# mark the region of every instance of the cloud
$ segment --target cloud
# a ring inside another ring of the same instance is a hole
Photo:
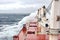
[[[23,3],[21,4],[48,4],[52,1],[50,0],[19,0]]]
[[[9,10],[0,10],[0,13],[30,13],[36,11],[38,9],[35,7],[29,7],[27,8],[21,8]]]
[[[44,5],[47,7],[51,1],[51,0],[46,1],[48,0],[0,0],[0,13],[22,13],[22,12],[25,13],[29,13],[30,11],[30,13],[37,10],[39,8],[43,6]],[[23,11],[24,11],[25,12],[23,12]]]
[[[0,4],[4,4],[11,3],[15,3],[19,1],[20,0],[0,0]]]
[[[25,4],[27,5],[22,5],[18,3],[15,3],[11,4],[1,4],[0,6],[0,10],[9,10],[14,9],[25,8],[35,7],[37,5],[33,4],[29,4],[31,5]]]

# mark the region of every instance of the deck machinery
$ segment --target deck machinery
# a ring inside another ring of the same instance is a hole
[[[43,8],[38,9],[37,17],[38,21],[38,23],[40,26],[38,27],[44,27],[42,28],[40,33],[43,34],[49,34],[49,40],[59,40],[58,37],[60,33],[60,0],[53,0],[51,8],[50,12],[51,11],[51,13],[49,15],[49,19],[48,17],[47,19],[48,15],[47,17],[46,13],[47,15],[45,6],[41,7]]]
[[[49,38],[47,40],[60,40],[58,37],[60,35],[60,4],[59,3],[60,3],[60,0],[54,0],[52,1],[52,6],[51,6],[50,14],[47,13],[47,11],[46,11],[46,7],[44,6],[41,8],[39,8],[37,14],[34,20],[32,19],[33,20],[27,23],[26,24],[25,27],[27,27],[27,31],[25,30],[25,31],[22,29],[22,31],[19,33],[19,37],[18,36],[19,40],[24,40],[25,39],[25,40],[46,40],[45,38],[46,36],[44,36],[44,35],[48,35]],[[27,33],[26,35],[23,33],[23,31]],[[37,36],[35,34],[40,34]],[[31,34],[34,34],[34,35],[31,35]],[[15,38],[14,40],[16,40]],[[39,39],[36,38],[39,38]],[[50,15],[48,16],[48,15]],[[38,19],[36,20],[36,19]],[[38,28],[36,29],[36,28]],[[21,35],[21,34],[23,34]],[[21,36],[23,36],[21,37]],[[32,37],[32,36],[34,36]],[[28,37],[26,38],[26,37]],[[35,38],[35,37],[37,37]],[[43,38],[44,37],[44,39]],[[32,39],[32,38],[34,38]],[[48,17],[48,18],[47,18]],[[37,25],[37,26],[36,26]],[[24,36],[25,35],[25,36]],[[43,35],[43,36],[42,36]],[[31,36],[31,37],[30,36]],[[42,36],[42,37],[41,36]],[[29,37],[30,37],[30,38]],[[41,39],[42,38],[42,39]]]

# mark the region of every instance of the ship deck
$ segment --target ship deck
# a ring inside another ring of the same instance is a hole
[[[19,34],[14,36],[13,39],[14,40],[49,40],[49,35],[47,34],[37,34],[37,26],[35,25],[36,26],[32,25],[34,26],[31,25],[34,23],[30,24],[29,29],[26,29],[26,25],[25,24],[23,28],[19,33]],[[60,40],[60,35],[58,35],[58,40]]]

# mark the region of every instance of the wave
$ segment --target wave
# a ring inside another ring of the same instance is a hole
[[[8,17],[3,16],[5,17],[0,17],[1,18],[6,18],[7,20]]]
[[[0,32],[0,34],[5,35],[9,34],[7,35],[11,36],[15,35],[19,33],[23,27],[23,24],[25,24],[31,20],[32,19],[34,19],[37,13],[37,11],[33,13],[32,13],[28,16],[24,17],[21,21],[19,21],[17,25],[11,25],[13,26],[9,25],[5,25],[2,30],[2,32]]]

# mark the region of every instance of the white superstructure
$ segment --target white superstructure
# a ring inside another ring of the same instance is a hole
[[[50,33],[49,40],[58,40],[58,35],[60,32],[60,0],[53,0],[52,4],[51,9],[50,22],[50,31],[49,29]]]

